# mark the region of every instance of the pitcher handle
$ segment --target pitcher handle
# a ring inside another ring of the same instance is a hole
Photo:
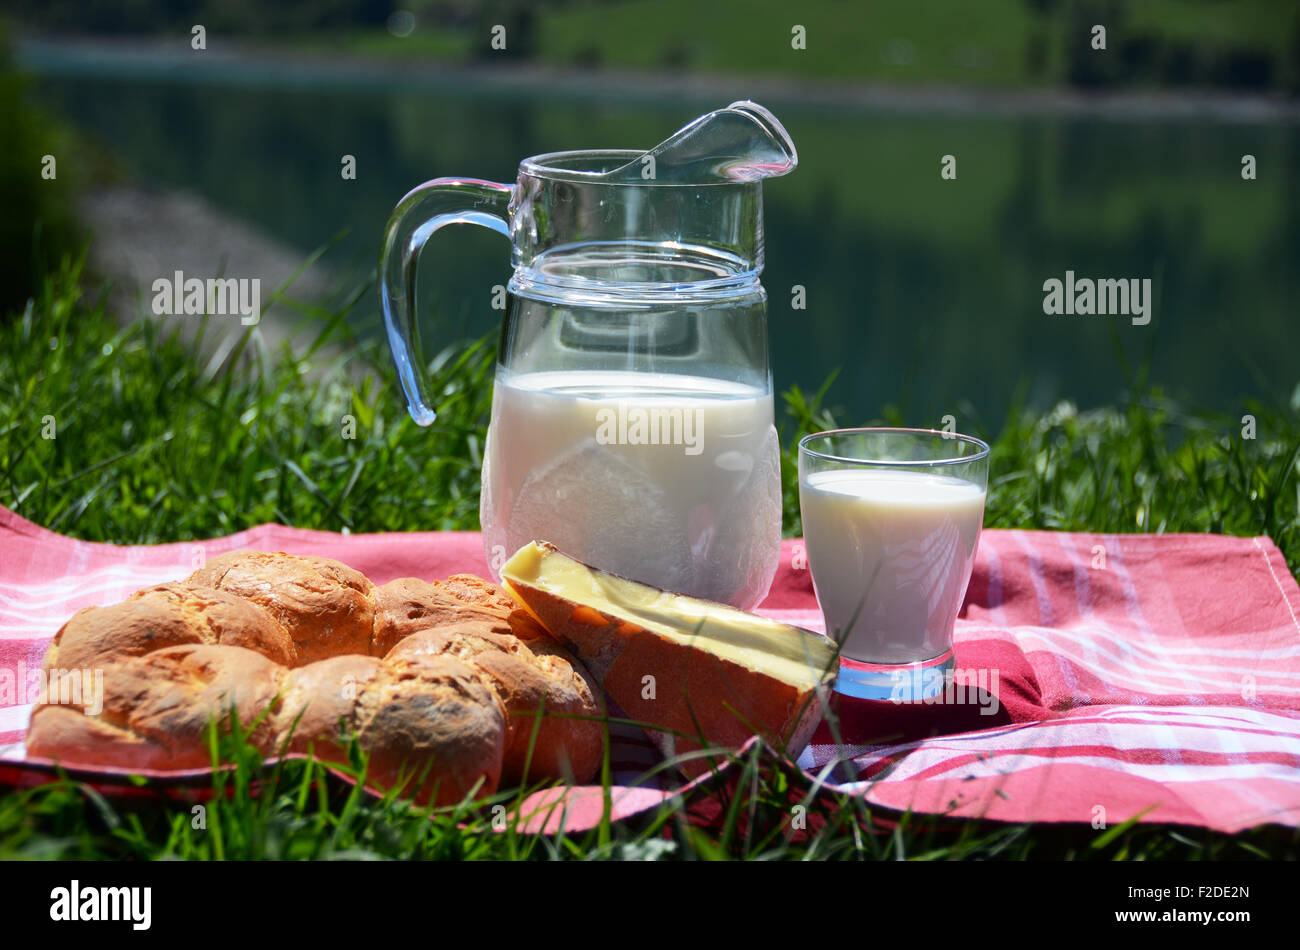
[[[410,414],[418,425],[427,426],[437,418],[431,403],[424,360],[420,345],[416,301],[416,270],[421,250],[434,232],[448,224],[469,223],[483,226],[509,237],[508,207],[514,186],[467,178],[438,178],[421,184],[408,193],[396,206],[386,226],[379,265],[381,301],[388,339]]]

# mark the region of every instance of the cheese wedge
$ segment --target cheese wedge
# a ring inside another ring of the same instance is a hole
[[[533,542],[517,551],[501,570],[506,587],[550,633],[576,653],[608,695],[632,719],[647,725],[651,736],[668,757],[704,748],[738,748],[755,733],[797,757],[823,715],[826,689],[835,672],[835,644],[820,635],[719,604],[661,590],[597,570],[566,555],[546,542]],[[711,767],[703,756],[681,764],[687,774],[700,774]]]

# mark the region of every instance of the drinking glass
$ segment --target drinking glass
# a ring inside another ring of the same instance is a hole
[[[835,689],[841,693],[868,699],[920,699],[937,694],[955,666],[952,649],[952,630],[969,581],[981,531],[987,486],[989,445],[973,437],[932,429],[854,428],[806,435],[799,443],[800,504],[809,566],[828,634],[840,644],[840,666]]]

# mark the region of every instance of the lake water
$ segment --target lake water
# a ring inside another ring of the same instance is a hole
[[[800,168],[765,187],[770,334],[776,386],[815,389],[838,367],[841,373],[827,396],[845,425],[876,418],[887,403],[900,407],[908,424],[933,425],[950,412],[962,427],[997,426],[1019,384],[1039,406],[1067,397],[1085,407],[1114,402],[1125,393],[1125,372],[1150,359],[1152,378],[1171,394],[1204,409],[1237,413],[1248,398],[1285,403],[1299,380],[1300,127],[1293,123],[1110,119],[1087,115],[952,115],[817,108],[767,99],[799,145]],[[373,268],[383,223],[397,198],[423,179],[456,174],[511,182],[520,157],[553,150],[587,147],[647,147],[715,103],[487,90],[463,82],[402,87],[397,79],[356,84],[213,71],[181,81],[165,70],[69,70],[38,63],[34,91],[114,151],[131,174],[143,182],[189,189],[307,253],[344,229],[349,233],[325,258],[336,271],[364,275]],[[435,236],[425,260],[426,347],[490,332],[498,318],[487,289],[509,279],[507,243],[487,230],[462,228]],[[1068,271],[1087,278],[1151,278],[1155,302],[1150,324],[1136,327],[1127,316],[1045,316],[1043,285]],[[377,301],[368,298],[355,319],[368,332],[377,332]],[[1241,155],[1255,155],[1259,180],[1242,181]],[[357,180],[341,179],[340,157],[356,155]],[[944,155],[956,157],[956,180],[940,178]],[[793,286],[806,288],[806,311],[791,309]]]

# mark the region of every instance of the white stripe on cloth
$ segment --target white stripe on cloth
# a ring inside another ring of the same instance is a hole
[[[1012,537],[1025,553],[1039,609],[1040,627],[1050,628],[1055,620],[1054,611],[1052,607],[1043,572],[1043,563],[1041,555],[1025,535],[1023,531],[1017,530],[1011,533]],[[1085,706],[1091,704],[1090,697],[1079,688],[1076,676],[1070,665],[1063,661],[1063,657],[1053,654],[1052,658],[1056,664],[1062,680],[1071,692],[1070,706]]]
[[[27,703],[0,708],[0,733],[15,731],[26,731],[34,703]]]
[[[1078,559],[1073,536],[1067,533],[1062,533],[1056,537],[1058,544],[1071,562],[1073,573],[1076,608],[1081,619],[1090,627],[1097,626],[1092,608],[1091,586],[1085,569]],[[1100,668],[1100,664],[1094,660],[1096,646],[1092,638],[1082,642],[1087,667],[1094,669]],[[1125,668],[1133,666],[1131,654],[1119,661]],[[1129,655],[1127,643],[1125,641],[1124,652]]]
[[[1257,690],[1265,686],[1271,692],[1300,694],[1300,686],[1287,686],[1283,680],[1300,680],[1300,673],[1277,671],[1270,667],[1189,666],[1168,660],[1148,659],[1145,667],[1133,667],[1108,650],[1094,649],[1093,654],[1110,662],[1103,666],[1096,661],[1090,663],[1082,649],[1070,649],[1092,641],[1095,649],[1096,634],[1104,633],[1103,628],[1084,630],[1027,626],[997,628],[981,623],[983,629],[996,632],[999,639],[1012,639],[1025,655],[1049,653],[1059,667],[1067,667],[1066,659],[1073,661],[1073,666],[1090,672],[1109,686],[1160,695],[1182,695],[1199,691],[1240,693],[1243,688],[1242,680],[1209,675],[1208,672],[1249,675],[1255,678]],[[1071,672],[1067,681],[1077,686],[1077,677]],[[967,622],[966,627],[969,631],[976,622]],[[1164,667],[1168,672],[1150,667]]]
[[[1072,626],[1051,628],[1033,627],[995,627],[990,624],[980,624],[999,631],[1031,630],[1039,632],[1044,638],[1057,637],[1079,643],[1107,641],[1130,653],[1143,652],[1144,656],[1131,662],[1142,666],[1153,665],[1179,670],[1194,670],[1198,667],[1171,659],[1171,655],[1190,655],[1194,658],[1204,657],[1215,671],[1248,671],[1255,675],[1262,671],[1256,667],[1225,667],[1221,662],[1214,662],[1214,658],[1286,659],[1300,654],[1300,647],[1253,650],[1220,650],[1205,648],[1152,647],[1132,640],[1113,628],[1104,626]],[[1102,655],[1115,661],[1117,666],[1128,666],[1129,662],[1103,648]],[[1283,674],[1271,674],[1278,676],[1300,677],[1300,671]]]
[[[0,583],[0,603],[22,606],[28,604],[43,606],[48,603],[51,594],[61,595],[60,600],[70,599],[69,594],[93,593],[123,587],[132,592],[153,584],[180,580],[192,573],[193,567],[187,563],[174,565],[133,566],[117,565],[105,567],[42,584],[22,584]],[[76,586],[70,590],[70,582],[74,582]]]
[[[1164,735],[1174,735],[1173,725],[1180,727],[1187,725],[1200,730],[1194,734],[1206,741],[1195,744],[1196,751],[1205,751],[1230,756],[1240,756],[1244,762],[1246,754],[1260,751],[1256,743],[1284,738],[1277,747],[1285,754],[1300,745],[1300,722],[1283,717],[1273,716],[1269,717],[1282,729],[1282,733],[1258,728],[1252,731],[1245,731],[1235,726],[1224,727],[1230,717],[1208,714],[1198,707],[1185,718],[1166,718],[1155,727]],[[1257,791],[1250,780],[1235,783],[1235,792],[1261,814],[1270,814],[1276,807],[1275,801]],[[1144,716],[1142,711],[1125,719],[1144,723],[1160,720],[1153,712]],[[1191,768],[1203,768],[1201,764],[1192,764]],[[1251,775],[1245,776],[1248,780],[1255,774],[1252,768]],[[1185,744],[1184,748],[1191,749],[1192,744]],[[1246,762],[1248,768],[1254,764]]]
[[[977,554],[988,561],[988,607],[993,625],[1004,628],[1006,625],[1003,604],[1003,581],[1000,557],[997,550],[997,544],[990,543],[988,534],[981,533]]]
[[[59,603],[84,599],[96,595],[124,590],[129,594],[149,586],[182,580],[191,573],[191,568],[187,565],[167,567],[163,566],[129,568],[121,566],[98,569],[72,579],[68,578],[42,585],[29,586],[0,583],[0,603],[18,609],[35,607],[48,609],[53,594]]]
[[[1255,727],[1281,735],[1300,735],[1300,714],[1293,716],[1282,715],[1268,710],[1238,706],[1192,707],[1156,707],[1116,705],[1112,706],[1075,710],[1065,713],[1067,717],[1104,719],[1108,717],[1131,717],[1154,716],[1165,718],[1186,718],[1194,723],[1211,720],[1232,727],[1236,724]]]
[[[926,782],[958,777],[962,779],[999,777],[1032,768],[1060,765],[1079,765],[1109,770],[1161,783],[1270,778],[1300,784],[1300,770],[1291,764],[1253,761],[1230,764],[1187,764],[1179,762],[1158,763],[1125,761],[1109,756],[1055,753],[1047,755],[1034,754],[1033,750],[1026,749],[982,756],[957,763],[948,761],[935,750],[923,750],[908,757],[903,767],[893,769],[884,781],[904,781],[924,771]],[[1054,745],[1042,747],[1050,753]]]
[[[1237,748],[1229,750],[1236,754],[1276,754],[1300,756],[1300,720],[1256,710],[1251,724],[1241,724],[1238,707],[1185,707],[1162,720],[1165,710],[1148,707],[1116,707],[1100,715],[1020,724],[984,731],[929,739],[866,750],[855,756],[854,762],[861,770],[888,758],[898,759],[882,781],[903,780],[938,767],[940,776],[946,764],[955,770],[978,765],[981,773],[996,775],[1043,764],[1087,759],[1090,764],[1165,781],[1210,779],[1226,775],[1215,770],[1229,769],[1246,778],[1268,767],[1272,776],[1274,763],[1246,762],[1224,765],[1185,762],[1141,763],[1096,755],[1052,754],[1061,747],[1095,746],[1130,751],[1148,749],[1171,753],[1171,759],[1182,759],[1182,753],[1223,752],[1221,735],[1231,733]],[[815,746],[809,757],[814,767],[837,757],[834,746]],[[1277,767],[1299,781],[1300,769],[1286,763]],[[1116,721],[1122,716],[1138,719],[1135,723]],[[1050,755],[1029,755],[1029,750],[1040,750]],[[847,747],[843,753],[856,754],[860,749]],[[1157,727],[1160,738],[1153,742],[1153,727]]]
[[[1015,738],[1031,731],[1050,728],[1063,724],[1106,724],[1115,719],[1132,719],[1142,722],[1160,722],[1190,729],[1226,730],[1300,740],[1300,717],[1285,716],[1265,710],[1231,706],[1199,707],[1155,707],[1136,705],[1073,709],[1066,717],[1052,720],[1009,724],[984,730],[887,745],[845,745],[844,752],[856,756],[871,754],[876,758],[906,750],[947,743],[961,743],[962,752],[972,743],[981,743],[990,748],[1014,749],[1024,745]],[[836,746],[815,744],[816,760],[823,762],[836,755]]]
[[[1272,560],[1261,544],[1259,537],[1254,537],[1251,542],[1264,558],[1267,567],[1281,598],[1286,605],[1297,634],[1300,634],[1300,619],[1297,615],[1296,609],[1293,605],[1274,568]]]

